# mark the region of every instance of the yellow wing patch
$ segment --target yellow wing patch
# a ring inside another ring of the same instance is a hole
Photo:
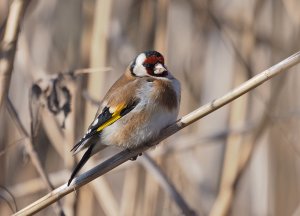
[[[123,109],[124,109],[125,105],[123,102],[122,104],[118,105],[113,113],[111,118],[99,127],[97,129],[98,132],[102,131],[103,129],[112,124],[122,117],[120,114]]]

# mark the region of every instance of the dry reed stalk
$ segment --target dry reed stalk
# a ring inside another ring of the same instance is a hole
[[[154,177],[151,172],[146,172],[145,181],[145,190],[144,195],[145,193],[144,202],[144,214],[142,215],[149,216],[155,215],[157,214],[159,195],[160,189],[158,186],[158,182],[154,180]],[[162,158],[160,154],[155,160],[158,165],[161,165],[161,160],[163,157]]]
[[[231,205],[233,199],[234,187],[235,180],[238,174],[239,166],[240,152],[243,145],[243,134],[231,134],[227,137],[226,146],[220,186],[219,193],[216,200],[210,213],[211,216],[223,216],[228,215]],[[229,120],[229,128],[232,128],[238,125],[244,124],[246,116],[246,113],[248,97],[247,96],[242,99],[234,101],[231,105]],[[246,77],[239,73],[234,76],[236,78],[236,82],[239,82]]]
[[[150,41],[151,41],[151,36],[153,31],[153,27],[155,20],[155,11],[154,4],[155,6],[156,2],[151,0],[146,0],[141,2],[140,18],[138,26],[139,32],[139,36],[135,39],[137,39],[137,49],[140,50],[144,50],[145,48],[145,42]],[[147,14],[147,16],[144,16],[144,14]]]
[[[101,215],[99,211],[97,209],[97,212],[94,212],[95,206],[93,192],[91,188],[89,187],[84,187],[86,188],[82,188],[82,189],[79,194],[80,194],[79,197],[78,201],[79,205],[77,207],[76,215],[85,215],[90,216],[88,215],[93,215],[93,213],[97,215]],[[84,205],[80,204],[83,203]]]
[[[11,5],[9,11],[4,34],[3,39],[1,42],[0,51],[0,108],[1,108],[5,97],[7,97],[12,72],[18,38],[21,22],[24,16],[25,12],[30,0],[14,0]]]
[[[145,197],[144,190],[145,173],[146,173],[145,169],[143,169],[139,166],[138,174],[134,177],[137,178],[138,183],[136,188],[136,197],[135,206],[133,210],[134,210],[134,214],[132,214],[136,216],[143,215],[144,209],[144,205],[143,207]]]
[[[250,129],[251,133],[244,134],[243,138],[243,142],[241,148],[239,152],[238,161],[238,166],[235,174],[232,178],[230,182],[230,189],[227,188],[227,193],[220,193],[214,206],[212,210],[211,215],[226,215],[230,210],[230,206],[232,202],[233,194],[232,194],[236,188],[236,186],[246,170],[250,162],[253,155],[253,152],[257,146],[257,141],[264,133],[268,128],[270,120],[269,112],[270,112],[269,108],[274,107],[276,103],[278,95],[282,88],[282,85],[276,85],[275,89],[270,97],[270,100],[266,108],[265,112],[257,127]],[[222,190],[226,191],[226,189]]]
[[[295,210],[292,214],[292,216],[299,216],[300,214],[300,205],[298,205]]]
[[[105,214],[115,216],[113,215],[118,215],[119,211],[119,206],[118,206],[116,198],[112,191],[111,187],[106,178],[102,177],[100,178],[99,178],[95,181],[91,183],[92,187],[92,188],[97,199],[99,204],[102,208],[105,213]],[[93,167],[97,166],[98,163],[94,160],[90,160],[86,163],[85,167],[82,168],[84,172],[92,168]]]
[[[279,132],[277,126],[269,128],[269,141],[271,146],[268,152],[271,164],[269,178],[269,184],[272,185],[267,193],[268,204],[266,208],[269,209],[271,205],[275,215],[291,215],[290,209],[294,208],[297,199],[299,201],[299,187],[296,183],[300,181],[295,175],[292,179],[290,173],[291,171],[294,175],[298,170],[298,166],[291,168],[300,156],[295,154],[291,155],[286,147],[281,145],[284,138]],[[292,46],[290,50],[296,49],[295,43],[291,43],[291,37],[285,37],[286,34],[294,34],[294,31],[288,30],[282,31],[281,26],[287,26],[291,21],[284,18],[285,11],[281,9],[283,6],[281,1],[273,1],[271,9],[271,25],[272,27],[270,32],[273,40],[277,40],[281,44],[289,44]],[[287,94],[281,99],[282,103],[278,103],[276,107],[272,107],[269,111],[279,112],[285,108],[287,104],[294,104],[295,99]],[[272,52],[271,57],[272,60],[278,59],[279,53]],[[272,84],[271,89],[272,92],[276,91],[275,86]],[[292,130],[290,125],[286,127],[288,131]],[[282,80],[276,80],[279,84],[282,85]],[[294,95],[298,98],[298,91],[296,91]],[[276,99],[280,95],[275,95]],[[299,78],[294,81],[299,81]]]
[[[265,132],[268,128],[267,126],[269,125],[271,121],[270,112],[270,108],[275,107],[278,100],[278,96],[282,90],[283,85],[282,84],[282,80],[281,82],[276,85],[275,85],[274,89],[271,93],[270,99],[268,103],[264,106],[266,107],[263,116],[260,120],[259,124],[255,129],[254,127],[254,132],[251,133],[246,136],[245,137],[245,142],[243,143],[243,147],[240,154],[239,169],[238,176],[237,174],[235,185],[237,184],[244,172],[247,168],[251,160],[252,154],[257,145],[256,144],[259,139]]]
[[[235,189],[235,185],[241,166],[240,166],[242,158],[240,156],[242,151],[244,154],[246,150],[249,154],[249,146],[244,147],[245,140],[243,134],[230,134],[227,139],[226,143],[226,147],[223,166],[220,186],[219,193],[214,204],[212,209],[210,213],[211,216],[224,216],[229,214],[230,210],[233,200]],[[234,49],[238,62],[241,66],[237,65],[236,73],[238,73],[234,75],[234,86],[235,86],[246,81],[248,76],[252,74],[252,69],[248,63],[249,61],[245,60],[250,58],[252,51],[254,47],[254,39],[253,30],[251,33],[252,28],[248,28],[243,34],[241,40],[241,44],[240,49]],[[244,98],[233,102],[231,105],[229,116],[229,130],[239,125],[240,126],[245,124],[247,113],[248,98],[246,95]],[[228,36],[229,39],[233,47],[237,47],[233,43]],[[239,72],[242,71],[241,65],[242,67],[243,65],[245,73]]]
[[[74,70],[74,75],[87,74],[96,73],[100,73],[109,72],[113,70],[113,68],[111,67],[105,67],[101,68],[86,68],[78,69]]]
[[[128,216],[133,215],[143,215],[143,210],[144,208],[143,203],[144,205],[143,200],[145,200],[144,186],[143,183],[144,183],[143,178],[145,174],[145,170],[141,169],[140,165],[138,164],[134,164],[133,166],[127,169],[125,169],[125,173],[123,187],[121,202],[120,207],[121,205],[120,215]]]
[[[122,195],[121,204],[120,215],[123,216],[130,216],[135,215],[136,210],[137,196],[139,188],[138,189],[139,181],[138,183],[139,178],[138,177],[140,173],[139,171],[141,167],[137,164],[134,165],[134,166],[127,170],[126,169],[124,180]]]
[[[15,0],[11,2],[9,9],[8,14],[6,21],[6,25],[1,26],[1,34],[4,27],[5,26],[2,42],[1,40],[0,45],[0,109],[2,109],[2,106],[8,95],[12,73],[15,56],[16,48],[18,40],[21,23],[24,17],[25,12],[30,1],[31,0]],[[1,148],[5,148],[5,144],[3,144]],[[2,163],[3,167],[6,164]],[[2,111],[0,115],[4,114]],[[3,171],[4,174],[4,170]]]
[[[166,47],[168,43],[167,42],[167,31],[168,27],[167,22],[167,17],[169,6],[169,0],[159,0],[157,4],[157,11],[158,9],[157,16],[157,27],[155,33],[155,40],[154,45],[155,49],[161,51],[166,57],[167,55],[167,47]]]
[[[149,149],[163,140],[196,121],[218,109],[265,82],[275,76],[287,71],[290,68],[300,62],[300,52],[298,52],[287,58],[255,76],[241,85],[237,87],[223,96],[214,100],[211,102],[206,104],[194,111],[184,116],[173,124],[166,128],[157,139],[150,143],[141,146],[133,150],[124,150],[117,154],[83,174],[74,179],[74,180],[69,187],[65,184],[54,190],[48,194],[14,214],[15,215],[24,215],[33,214],[43,209],[68,194],[111,170],[127,161],[133,157]]]
[[[94,14],[95,14],[93,28],[91,45],[90,64],[90,68],[105,68],[107,59],[106,58],[107,53],[108,35],[109,28],[110,22],[112,3],[114,1],[108,0],[97,0],[96,2]],[[102,88],[104,83],[104,79],[105,73],[93,73],[88,77],[88,81],[87,90],[89,95],[93,98],[99,98],[103,90]],[[85,117],[84,128],[88,128],[90,124],[93,119],[96,112],[97,107],[96,109],[92,104],[88,103],[86,105]]]

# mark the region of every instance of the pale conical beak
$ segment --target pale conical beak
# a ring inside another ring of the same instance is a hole
[[[159,63],[155,65],[154,70],[154,74],[161,74],[166,71],[168,70],[161,64]]]

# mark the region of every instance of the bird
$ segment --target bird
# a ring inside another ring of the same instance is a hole
[[[68,187],[76,175],[88,160],[91,156],[109,146],[117,146],[126,149],[133,149],[150,141],[156,138],[164,128],[175,122],[177,118],[179,110],[181,93],[180,83],[171,73],[166,67],[163,55],[157,51],[149,50],[141,53],[136,56],[119,79],[113,84],[104,97],[93,120],[86,133],[80,140],[71,150],[74,155],[83,150],[87,149],[77,165],[75,167],[68,182]]]

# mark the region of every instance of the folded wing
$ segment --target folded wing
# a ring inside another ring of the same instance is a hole
[[[97,142],[100,138],[102,130],[127,114],[134,109],[140,100],[138,99],[134,99],[127,104],[123,102],[116,107],[104,107],[101,113],[98,115],[90,126],[87,132],[79,142],[70,150],[75,154],[86,148],[88,148],[87,150],[77,165],[72,173],[67,185],[69,185],[75,176],[91,156],[92,155],[92,151]]]

